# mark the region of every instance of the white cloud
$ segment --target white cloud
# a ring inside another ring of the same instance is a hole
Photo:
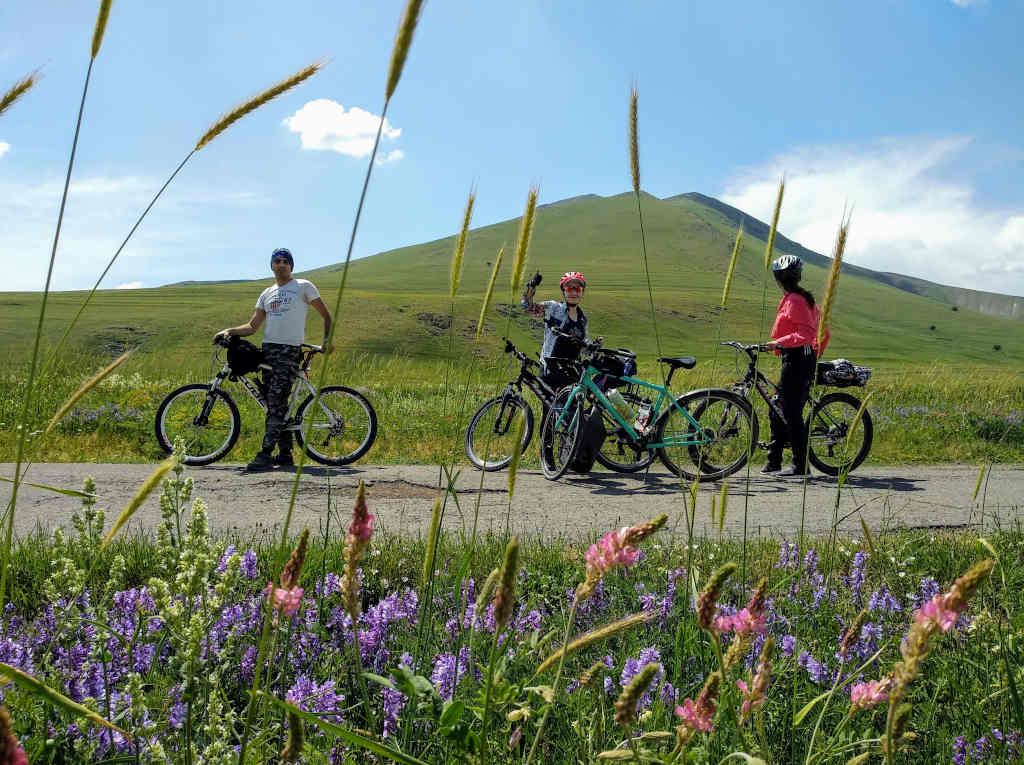
[[[964,8],[969,7],[975,5],[980,5],[984,0],[952,0],[953,4],[959,7]]]
[[[114,289],[123,290],[139,289],[144,287],[143,282],[139,281],[133,281],[119,284],[114,287]]]
[[[79,289],[91,287],[136,219],[165,179],[127,175],[85,176],[72,181],[63,224],[53,285],[53,289]],[[220,227],[219,219],[242,216],[270,203],[262,194],[252,191],[220,190],[199,184],[182,183],[163,196],[129,243],[102,287],[137,288],[136,280],[145,275],[152,284],[152,263],[164,263],[168,254],[201,250],[206,246],[210,227]],[[4,221],[0,243],[0,267],[8,277],[6,290],[40,290],[44,284],[64,178],[52,177],[39,181],[0,177],[0,221]]]
[[[395,149],[381,156],[377,160],[377,164],[386,164],[396,162],[403,158],[405,156],[403,151],[399,149]]]
[[[866,146],[807,146],[777,156],[764,165],[743,170],[727,183],[721,199],[760,219],[769,221],[781,175],[787,178],[779,231],[810,249],[830,254],[843,208],[852,207],[852,224],[846,250],[848,261],[874,269],[902,273],[960,287],[1024,295],[1024,211],[1003,211],[985,208],[975,201],[971,185],[942,178],[942,170],[971,143],[968,137],[882,139]]]
[[[327,150],[359,158],[367,156],[371,153],[381,117],[354,106],[347,110],[343,105],[328,99],[317,99],[307,103],[291,116],[282,121],[293,132],[299,133],[302,148],[308,150]],[[395,128],[385,119],[381,135],[382,140],[396,140],[401,134],[401,129]],[[400,150],[393,150],[385,155],[384,162],[398,161],[403,155]]]
[[[0,141],[0,157],[1,157],[10,150],[10,144],[4,141]]]

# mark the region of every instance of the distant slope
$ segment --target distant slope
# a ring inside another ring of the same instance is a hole
[[[939,284],[915,277],[888,272],[881,272],[849,264],[843,264],[844,272],[881,282],[907,292],[932,298],[951,305],[993,315],[1019,319],[1024,318],[1024,298],[1010,295],[979,291]],[[735,226],[742,224],[746,233],[766,242],[770,229],[769,225],[719,200],[697,192],[690,192],[665,199],[669,201],[684,199],[696,202],[718,212]],[[797,255],[809,262],[821,265],[830,264],[830,258],[810,250],[777,232],[775,244],[776,250]]]

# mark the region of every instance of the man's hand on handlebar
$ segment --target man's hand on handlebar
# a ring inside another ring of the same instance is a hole
[[[229,331],[226,329],[224,329],[214,335],[213,344],[225,346],[229,343]]]

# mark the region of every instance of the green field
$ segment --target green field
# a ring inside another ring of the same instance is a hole
[[[499,337],[507,333],[523,349],[539,349],[540,327],[520,310],[509,311],[508,275],[518,219],[471,230],[452,327],[449,273],[453,237],[402,249],[353,262],[338,318],[337,352],[330,359],[329,379],[366,390],[379,413],[382,433],[367,459],[376,462],[432,462],[461,449],[461,432],[477,402],[494,392],[510,374]],[[871,460],[883,462],[1016,460],[1024,443],[1024,387],[1020,376],[1024,355],[1020,322],[965,310],[845,271],[839,282],[827,358],[844,357],[873,367],[870,408],[878,424]],[[158,457],[151,422],[162,395],[181,383],[208,380],[213,374],[211,337],[218,329],[245,321],[268,278],[253,282],[187,285],[98,293],[73,331],[69,346],[43,380],[31,428],[39,431],[69,394],[113,357],[131,346],[140,348],[112,379],[79,402],[79,413],[59,426],[37,449],[38,459],[146,461]],[[731,351],[717,346],[720,339],[765,339],[779,293],[764,277],[764,242],[746,237],[726,310],[719,305],[735,230],[723,214],[689,196],[661,200],[644,194],[643,213],[661,353],[696,355],[699,367],[674,379],[675,390],[728,383],[740,374]],[[547,276],[538,297],[557,298],[557,275],[568,269],[583,270],[590,286],[584,303],[593,333],[605,336],[607,345],[630,348],[638,354],[642,376],[660,377],[633,195],[582,197],[538,208],[527,270],[539,269]],[[0,307],[3,368],[0,395],[0,460],[13,458],[13,427],[19,414],[40,298],[34,293],[7,293]],[[44,332],[44,355],[53,348],[86,294],[69,292],[51,295]],[[503,244],[507,254],[481,340],[473,337],[493,258]],[[261,413],[237,396],[243,408],[244,436],[229,459],[242,462],[258,447]],[[338,266],[298,274],[313,279],[331,307],[341,278]],[[803,283],[821,298],[827,271],[808,264]],[[320,341],[319,319],[311,311],[307,339]],[[769,376],[777,372],[776,361],[767,362]]]

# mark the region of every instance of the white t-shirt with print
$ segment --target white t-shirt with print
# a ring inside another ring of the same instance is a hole
[[[307,306],[320,295],[316,287],[308,280],[294,278],[284,285],[280,286],[275,283],[262,292],[255,306],[266,313],[266,321],[263,342],[297,346],[304,343]]]

